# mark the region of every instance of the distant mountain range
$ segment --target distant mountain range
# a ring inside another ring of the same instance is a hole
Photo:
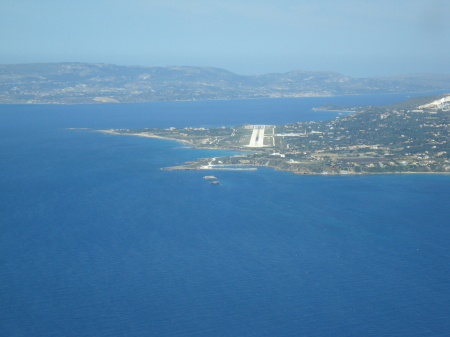
[[[0,103],[78,104],[97,103],[193,100],[238,99],[281,97],[327,96],[338,95],[385,93],[420,92],[450,89],[450,74],[412,74],[387,77],[361,78],[351,78],[335,72],[323,71],[293,71],[281,74],[277,73],[261,75],[238,75],[222,69],[207,67],[159,67],[123,66],[108,64],[80,63],[43,63],[32,64],[0,65]]]

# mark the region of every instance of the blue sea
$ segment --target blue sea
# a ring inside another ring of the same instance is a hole
[[[146,336],[450,336],[450,175],[300,176],[268,169],[253,171],[212,171],[222,184],[214,186],[203,180],[201,171],[164,171],[159,169],[198,158],[224,155],[232,152],[190,149],[173,141],[127,136],[106,135],[91,130],[118,128],[209,126],[252,124],[273,124],[334,118],[336,112],[313,112],[310,108],[326,103],[364,105],[382,105],[399,101],[416,94],[304,98],[90,105],[0,105],[0,336]]]

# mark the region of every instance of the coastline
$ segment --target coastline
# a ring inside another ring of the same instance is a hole
[[[245,165],[253,167],[241,168],[232,167],[236,165],[229,165],[229,167],[204,167],[196,165],[191,164],[192,166],[187,164],[183,165],[166,167],[161,168],[161,170],[170,171],[190,171],[213,170],[218,171],[222,170],[235,171],[256,171],[260,167],[270,168],[277,171],[289,173],[297,175],[326,176],[351,176],[380,175],[406,175],[410,174],[423,175],[435,174],[436,175],[450,175],[450,172],[359,172],[337,173],[326,173],[304,172],[288,170],[280,169],[279,167],[267,165],[259,166]],[[226,164],[221,166],[227,166]]]
[[[106,134],[118,135],[125,136],[129,135],[132,136],[136,136],[150,138],[154,138],[166,140],[175,141],[184,144],[189,145],[189,148],[201,150],[213,150],[226,151],[247,152],[251,152],[255,153],[256,151],[249,148],[236,148],[228,147],[230,148],[224,147],[200,147],[187,140],[177,139],[179,138],[164,137],[152,134],[134,133],[119,133],[112,129],[110,130],[93,130],[94,132],[98,132]]]
[[[132,133],[122,134],[124,133],[119,133],[111,129],[112,130],[93,130],[96,132],[105,133],[103,134],[121,135],[140,136],[138,137],[154,138],[168,140],[180,142],[181,143],[190,145],[190,147],[194,147],[191,145],[193,145],[190,141],[173,138],[166,137],[162,137],[157,135],[152,134]]]
[[[236,164],[222,164],[217,166],[209,164],[205,165],[200,160],[206,161],[204,160],[216,159],[214,158],[199,158],[197,161],[185,163],[181,165],[160,168],[163,170],[170,171],[193,170],[225,170],[248,171],[252,171],[257,170],[258,167],[264,167],[271,168],[278,171],[290,173],[298,175],[309,175],[332,176],[348,176],[363,175],[412,174],[435,174],[448,175],[450,172],[370,172],[356,172],[348,171],[344,173],[336,172],[321,172],[319,173],[313,172],[306,168],[305,171],[284,169],[278,166],[269,164],[267,161],[265,165],[244,164],[248,168],[240,168],[236,167]],[[193,149],[214,150],[246,152],[255,152],[254,150],[246,149],[210,147],[196,147],[191,141],[174,138],[160,136],[147,133],[120,133],[112,129],[110,130],[93,130],[93,131],[105,134],[118,135],[126,135],[160,139],[174,141],[184,144]]]
[[[255,97],[235,98],[220,98],[198,99],[178,99],[156,100],[151,100],[123,102],[124,101],[110,102],[93,101],[85,102],[64,102],[58,101],[46,102],[30,100],[25,102],[15,101],[0,101],[0,105],[87,105],[110,104],[131,104],[150,103],[173,102],[191,102],[214,101],[227,101],[248,100],[271,99],[296,98],[328,97],[353,96],[375,95],[379,94],[383,95],[410,94],[427,94],[437,92],[446,92],[450,89],[430,89],[432,90],[406,91],[393,91],[369,93],[333,94],[326,94],[322,93],[314,94],[298,94],[274,96]],[[336,111],[334,110],[322,110],[325,111]]]

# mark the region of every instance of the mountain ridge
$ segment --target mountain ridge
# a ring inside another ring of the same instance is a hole
[[[450,89],[450,74],[406,74],[386,77],[354,78],[332,71],[310,71],[294,70],[284,73],[272,73],[260,75],[239,75],[227,70],[213,67],[173,66],[161,67],[127,66],[99,63],[65,62],[61,63],[41,63],[0,65],[0,103],[11,103],[79,104],[109,102],[135,102],[224,99],[238,99],[284,97],[326,96],[356,94],[419,92]]]

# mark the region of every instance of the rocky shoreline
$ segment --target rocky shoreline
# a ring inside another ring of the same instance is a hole
[[[300,175],[362,175],[385,174],[450,174],[450,172],[439,172],[429,171],[415,172],[411,171],[393,172],[386,171],[384,172],[370,172],[364,171],[360,172],[356,172],[352,170],[337,170],[324,169],[320,172],[317,172],[316,163],[306,162],[300,162],[295,165],[291,165],[283,161],[263,158],[251,161],[247,160],[245,164],[226,164],[231,157],[218,157],[216,158],[202,158],[192,162],[187,162],[181,165],[160,168],[161,170],[170,171],[196,171],[205,170],[228,171],[253,171],[260,167],[265,167],[274,169],[280,171]],[[118,135],[128,135],[161,139],[179,142],[186,145],[191,148],[198,149],[231,150],[237,151],[242,149],[231,148],[211,147],[203,147],[197,146],[190,141],[181,139],[161,136],[149,133],[122,133],[115,130],[95,130],[105,134]],[[243,149],[243,151],[256,153],[250,149]],[[210,164],[215,161],[220,164]]]

